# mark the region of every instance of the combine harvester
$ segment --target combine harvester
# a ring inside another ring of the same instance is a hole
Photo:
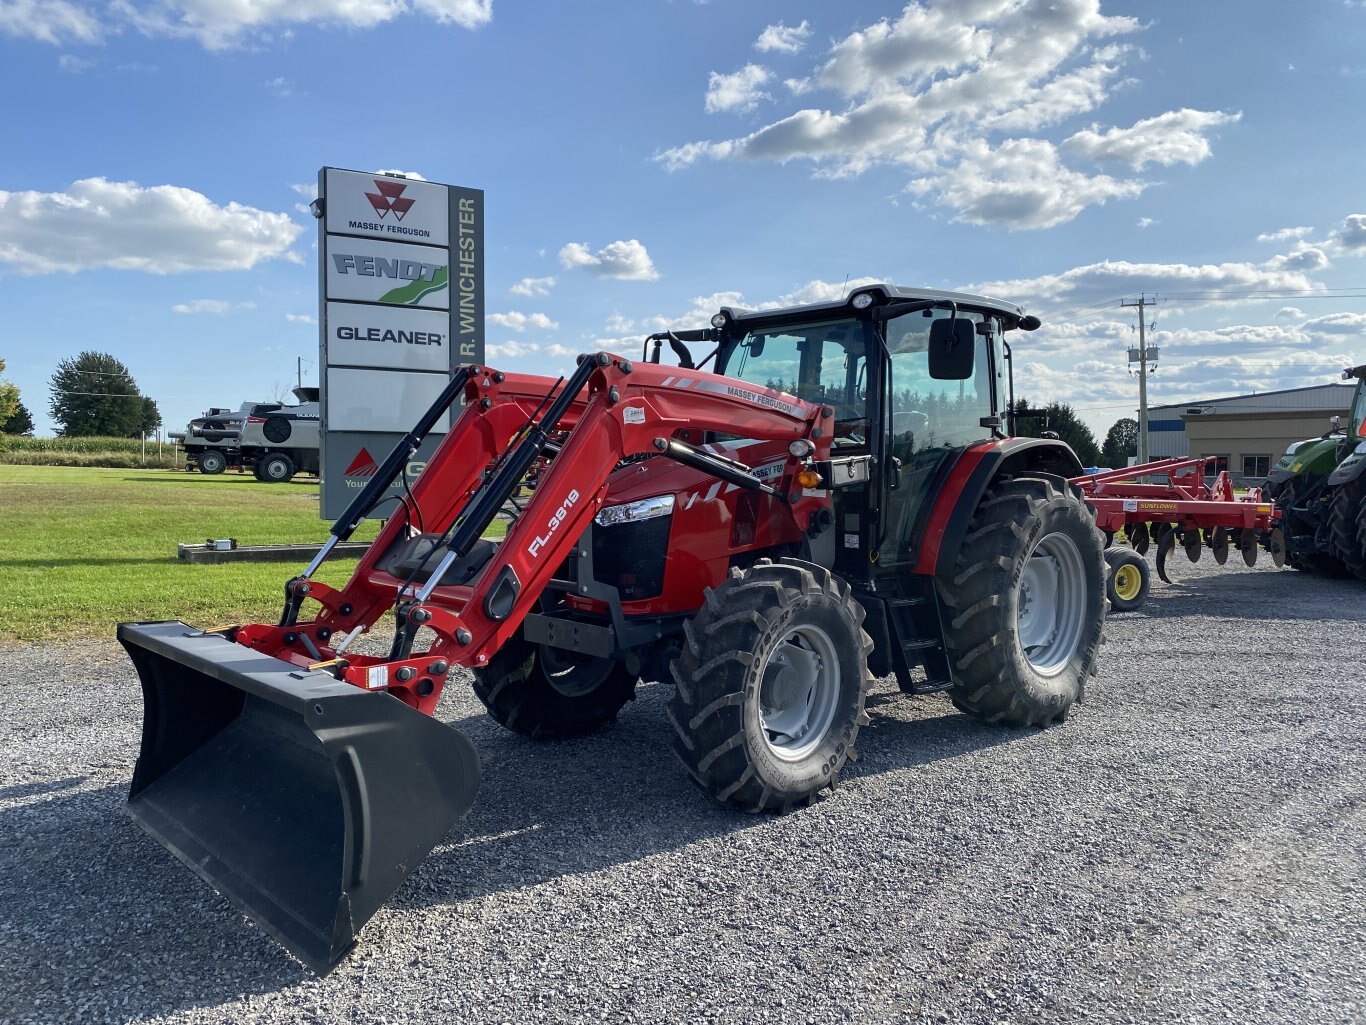
[[[1073,478],[1095,510],[1097,524],[1110,541],[1122,528],[1132,548],[1143,557],[1155,542],[1157,575],[1165,582],[1172,583],[1165,564],[1178,546],[1182,548],[1191,562],[1197,562],[1207,547],[1221,566],[1227,561],[1230,549],[1236,548],[1249,568],[1256,564],[1259,548],[1266,548],[1278,568],[1285,564],[1286,550],[1280,511],[1255,488],[1236,495],[1227,471],[1218,472],[1211,487],[1205,483],[1205,471],[1215,464],[1215,456],[1185,458],[1175,457]],[[1139,572],[1143,580],[1135,581],[1120,566],[1134,566],[1135,559],[1114,554],[1116,549],[1109,549],[1106,556],[1111,568],[1110,598],[1116,610],[1139,608],[1147,594],[1146,563]],[[1144,483],[1141,478],[1165,475],[1167,483]]]

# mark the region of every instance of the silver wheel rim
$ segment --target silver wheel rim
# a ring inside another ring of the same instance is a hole
[[[818,627],[807,625],[789,630],[773,649],[760,670],[759,718],[765,744],[777,758],[791,762],[802,760],[818,748],[826,736],[835,717],[839,699],[839,668],[834,646],[830,636]]]
[[[1021,652],[1037,673],[1050,677],[1059,674],[1069,663],[1081,644],[1085,622],[1086,574],[1080,550],[1071,537],[1061,533],[1051,533],[1042,538],[1030,554],[1017,589],[1017,637]]]

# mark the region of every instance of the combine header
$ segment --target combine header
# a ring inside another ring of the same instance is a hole
[[[1254,487],[1241,496],[1235,493],[1227,470],[1216,473],[1213,487],[1205,484],[1205,471],[1215,463],[1215,457],[1172,458],[1073,478],[1095,510],[1097,524],[1110,540],[1122,528],[1134,550],[1144,556],[1155,542],[1157,575],[1164,581],[1171,584],[1165,565],[1177,547],[1182,548],[1191,562],[1197,562],[1206,547],[1221,566],[1227,561],[1230,549],[1237,549],[1248,567],[1256,565],[1259,548],[1265,547],[1278,567],[1284,566],[1286,548],[1278,511],[1273,503],[1263,500],[1260,489]],[[1143,483],[1140,478],[1165,475],[1167,483]]]

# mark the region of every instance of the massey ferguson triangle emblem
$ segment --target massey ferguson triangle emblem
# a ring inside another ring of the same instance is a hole
[[[379,467],[366,448],[362,447],[342,475],[349,477],[374,477]]]
[[[381,220],[392,211],[397,221],[401,221],[416,200],[401,197],[406,188],[406,183],[375,179],[374,183],[380,194],[364,193]]]

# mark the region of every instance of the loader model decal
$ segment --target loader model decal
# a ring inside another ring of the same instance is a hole
[[[547,533],[543,536],[536,536],[528,547],[528,554],[533,557],[537,557],[540,551],[554,536],[568,515],[570,509],[576,504],[580,497],[579,492],[575,489],[571,489],[564,501],[547,522]]]

